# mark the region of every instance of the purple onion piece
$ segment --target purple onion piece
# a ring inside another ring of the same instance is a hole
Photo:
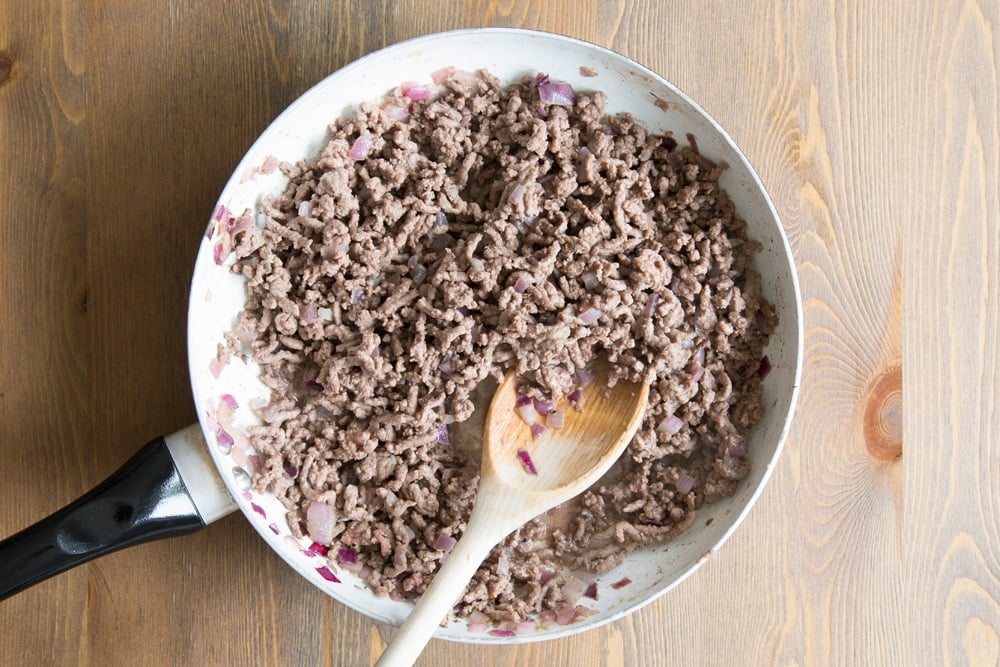
[[[533,399],[533,403],[536,410],[540,415],[547,415],[554,410],[554,406],[552,402],[539,399]]]
[[[547,415],[545,425],[547,428],[560,429],[565,426],[565,412],[556,410]]]
[[[695,478],[685,472],[681,472],[678,477],[675,483],[675,487],[678,492],[685,495],[691,491],[695,482]]]
[[[579,316],[580,323],[586,325],[591,325],[597,322],[603,314],[601,310],[595,307],[590,307],[581,314]]]
[[[527,451],[523,449],[517,449],[517,456],[525,470],[531,475],[536,476],[538,474],[533,461]]]
[[[669,415],[661,421],[659,425],[656,428],[657,431],[671,435],[678,433],[683,427],[683,421],[674,415]]]
[[[614,589],[620,589],[632,583],[632,580],[626,577],[610,585]]]
[[[338,553],[338,561],[341,563],[353,564],[357,562],[357,552],[353,549],[345,548],[341,548]]]
[[[547,81],[538,85],[539,95],[541,101],[547,104],[552,104],[564,106],[572,106],[575,101],[575,93],[572,87],[569,83],[561,81]]]
[[[361,135],[353,143],[348,153],[349,156],[352,160],[359,161],[366,159],[370,151],[372,144],[370,137],[366,135]]]
[[[325,580],[335,583],[341,583],[334,573],[326,566],[322,566],[315,569]]]
[[[442,532],[436,539],[434,544],[435,548],[445,552],[450,552],[458,542],[452,537]]]
[[[541,437],[545,430],[545,426],[539,423],[531,424],[531,431],[532,439],[536,440]]]

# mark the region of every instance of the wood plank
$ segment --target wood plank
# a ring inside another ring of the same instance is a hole
[[[1000,664],[1000,417],[997,412],[1000,251],[999,7],[995,1],[955,0],[911,4],[822,1],[712,2],[479,0],[472,2],[313,0],[149,4],[0,0],[0,513],[0,535],[13,532],[74,498],[112,471],[148,438],[194,420],[184,352],[186,291],[201,230],[222,185],[250,143],[287,104],[327,73],[377,48],[427,32],[484,25],[529,27],[566,33],[621,51],[666,76],[695,98],[728,129],[760,171],[790,235],[805,296],[807,360],[796,424],[769,487],[745,523],[718,554],[676,590],[622,621],[567,639],[499,649],[432,641],[419,665],[638,665],[708,664],[977,665]],[[315,592],[234,515],[196,536],[137,547],[59,576],[0,604],[0,664],[371,664],[393,632]]]

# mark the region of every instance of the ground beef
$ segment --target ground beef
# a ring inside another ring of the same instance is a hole
[[[748,473],[747,432],[761,417],[760,355],[776,320],[751,263],[755,247],[718,180],[724,168],[674,138],[650,134],[627,115],[606,116],[603,93],[577,94],[572,107],[543,103],[531,79],[505,87],[485,72],[475,82],[450,80],[440,96],[414,103],[395,90],[382,105],[363,104],[353,116],[330,126],[330,141],[317,159],[281,166],[289,181],[283,195],[262,201],[265,224],[239,234],[235,269],[247,278],[248,299],[229,347],[246,340],[274,397],[250,435],[263,463],[253,482],[285,503],[293,533],[302,535],[310,502],[328,503],[337,516],[330,555],[354,552],[373,590],[402,600],[419,597],[468,519],[478,482],[477,421],[469,419],[508,370],[516,370],[523,393],[556,398],[573,391],[594,355],[606,355],[616,377],[650,382],[649,406],[640,429],[616,468],[582,496],[519,529],[495,549],[476,575],[459,606],[459,614],[484,613],[496,623],[575,603],[565,584],[573,570],[604,572],[620,563],[630,545],[665,542],[690,525],[699,506],[731,493]]]

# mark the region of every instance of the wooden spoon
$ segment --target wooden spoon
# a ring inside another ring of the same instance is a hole
[[[477,569],[495,545],[520,526],[542,513],[576,496],[597,481],[619,457],[636,432],[646,408],[648,385],[620,381],[612,388],[607,388],[607,364],[595,364],[595,380],[582,390],[584,411],[567,410],[564,428],[546,430],[534,440],[530,429],[515,411],[517,395],[515,376],[509,373],[495,394],[490,407],[484,432],[480,482],[475,506],[463,535],[377,664],[382,667],[412,665],[441,622],[458,601]],[[536,475],[527,469],[533,465]]]

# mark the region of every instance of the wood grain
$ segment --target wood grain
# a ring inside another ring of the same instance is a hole
[[[787,448],[761,500],[725,548],[679,588],[628,618],[576,637],[504,649],[431,642],[420,665],[1000,665],[1000,363],[1000,111],[998,81],[1000,8],[994,0],[926,0],[912,4],[800,0],[677,2],[486,0],[441,2],[332,0],[160,3],[0,0],[0,535],[9,534],[73,499],[115,469],[146,439],[194,420],[184,354],[186,291],[200,233],[227,175],[257,134],[294,98],[329,72],[379,47],[427,32],[471,26],[520,26],[565,33],[618,50],[663,74],[698,100],[732,134],[762,175],[786,226],[798,264],[808,328],[801,403]],[[57,577],[0,604],[0,664],[89,665],[370,665],[394,632],[319,595],[269,550],[240,518],[232,517],[195,536],[133,548]]]

